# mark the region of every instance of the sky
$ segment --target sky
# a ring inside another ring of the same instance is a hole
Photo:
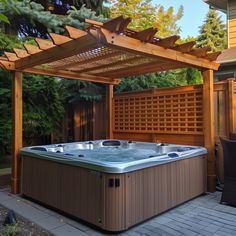
[[[199,33],[199,26],[201,26],[204,20],[209,9],[209,5],[203,2],[205,1],[202,0],[151,0],[154,2],[153,3],[162,5],[166,8],[173,6],[175,10],[176,13],[180,5],[184,5],[184,15],[182,19],[178,22],[178,25],[182,27],[181,37],[184,38],[188,36],[197,36]],[[222,18],[225,22],[226,20],[226,15],[222,13],[221,12]]]

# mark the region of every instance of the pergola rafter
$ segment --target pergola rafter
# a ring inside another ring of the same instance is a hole
[[[16,194],[19,190],[19,162],[18,153],[22,146],[22,72],[88,81],[99,83],[107,84],[107,105],[108,117],[107,138],[113,138],[112,115],[112,110],[113,86],[119,83],[121,78],[125,77],[186,67],[193,67],[202,71],[204,80],[204,110],[206,113],[204,117],[204,129],[205,145],[208,149],[208,175],[209,191],[213,190],[215,185],[214,156],[214,128],[212,124],[214,123],[213,71],[218,69],[219,65],[215,61],[220,53],[208,53],[209,48],[194,48],[195,42],[189,42],[178,45],[179,36],[176,35],[164,38],[155,37],[159,29],[150,28],[139,32],[127,28],[132,19],[121,16],[104,23],[98,22],[91,20],[85,20],[88,26],[85,31],[74,28],[70,26],[64,26],[68,34],[67,36],[50,33],[51,40],[36,38],[35,41],[38,46],[27,44],[23,45],[25,49],[14,49],[14,52],[5,52],[5,57],[0,58],[0,66],[11,71],[15,71],[15,76],[13,84],[13,159],[12,182],[12,192]]]

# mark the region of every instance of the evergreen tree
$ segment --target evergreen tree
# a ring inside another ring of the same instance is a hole
[[[80,9],[83,5],[88,9],[90,9],[98,14],[102,14],[104,9],[103,0],[59,0],[61,1],[55,0],[35,0],[33,1],[40,4],[47,10],[52,12],[50,13],[62,15],[66,15],[67,11],[71,9],[72,6],[76,8],[76,9]]]
[[[224,50],[227,46],[227,37],[226,26],[223,22],[217,11],[213,10],[209,10],[207,14],[206,19],[203,24],[200,28],[200,34],[198,38],[197,39],[197,47],[200,48],[207,46],[209,46],[210,47],[212,52]]]
[[[24,134],[23,132],[24,141],[25,145],[32,145],[34,141],[39,142],[45,137],[53,133],[55,137],[59,140],[61,133],[61,129],[62,119],[64,115],[64,97],[60,95],[64,92],[61,86],[60,80],[51,77],[36,75],[28,74],[24,74],[23,85],[23,99],[24,103],[23,112],[23,126]]]
[[[0,119],[0,163],[1,163],[6,154],[10,152],[11,148],[12,127],[11,114],[11,106],[8,104],[11,104],[11,87],[12,75],[8,72],[4,70],[0,69],[0,114],[1,112]]]
[[[118,93],[122,92],[131,91],[141,91],[145,89],[156,88],[170,87],[183,86],[198,84],[202,83],[202,80],[201,73],[197,70],[193,68],[188,68],[184,69],[181,69],[173,70],[165,72],[153,73],[144,75],[140,75],[126,78],[123,79],[120,84],[116,87],[115,88]]]
[[[15,11],[16,12],[17,12],[19,11],[10,4],[12,3],[7,0],[0,0],[0,6],[4,6],[9,8]],[[1,13],[1,7],[0,10],[0,22],[6,23],[8,24],[10,23],[8,18],[5,14]],[[16,3],[17,0],[15,0]]]
[[[105,94],[105,86],[96,84],[95,83],[82,81],[76,80],[66,80],[66,79],[61,81],[61,85],[63,89],[64,94],[61,95],[66,99],[66,103],[74,103],[78,102],[82,100],[90,101],[99,100],[101,99],[103,94]]]
[[[95,12],[87,8],[83,5],[78,9],[72,6],[68,11],[66,15],[60,15],[54,14],[49,11],[45,11],[44,7],[42,5],[30,0],[14,1],[16,0],[9,0],[7,5],[0,2],[0,12],[8,17],[11,24],[10,25],[6,24],[4,25],[5,33],[24,36],[41,37],[48,38],[48,32],[53,32],[62,34],[65,32],[64,25],[70,25],[77,28],[84,29],[85,27],[84,19],[86,18],[95,20],[99,21],[103,21],[106,19],[101,15],[97,16]],[[13,10],[17,8],[17,11]]]

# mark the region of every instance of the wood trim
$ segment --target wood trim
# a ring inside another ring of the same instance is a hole
[[[22,147],[22,133],[23,135],[22,122],[23,113],[22,110],[22,73],[20,72],[15,72],[15,76],[13,79],[13,84],[12,82],[13,87],[12,92],[12,120],[13,126],[12,131],[13,129],[12,136],[12,165],[11,190],[13,194],[15,194],[19,193],[20,175],[20,165],[19,152]]]
[[[139,40],[129,37],[125,37],[122,35],[114,34],[103,28],[101,28],[101,31],[104,36],[106,40],[106,44],[110,47],[114,48],[141,55],[152,58],[164,60],[166,62],[176,62],[181,63],[187,67],[188,66],[195,67],[201,69],[209,69],[218,70],[219,64],[213,62],[209,62],[209,60],[204,59],[178,51],[178,47],[176,50],[170,49],[166,49],[162,47],[149,43],[144,43]]]
[[[42,75],[59,77],[64,78],[77,80],[81,80],[99,83],[108,84],[112,84],[116,85],[120,83],[120,80],[118,79],[109,78],[100,76],[96,76],[80,73],[78,73],[67,71],[52,69],[37,68],[18,70],[15,68],[15,64],[12,62],[7,61],[3,60],[0,60],[0,65],[4,68],[8,70],[14,71],[18,71],[28,73],[37,74]]]
[[[203,103],[204,125],[204,140],[205,146],[208,150],[207,160],[208,159],[207,169],[208,177],[207,175],[208,181],[208,191],[213,192],[215,191],[216,183],[215,161],[214,155],[215,149],[215,137],[214,116],[214,94],[213,75],[213,71],[211,70],[207,70],[203,72],[203,82],[204,80],[203,89],[203,99],[204,103]]]
[[[201,92],[202,90],[202,85],[193,85],[191,86],[183,86],[171,88],[157,88],[149,89],[141,91],[137,91],[125,92],[120,93],[115,95],[115,98],[119,98],[124,97],[124,98],[131,97],[144,96],[152,94],[155,95],[165,95],[169,93],[173,93],[175,94],[189,92],[193,91]]]

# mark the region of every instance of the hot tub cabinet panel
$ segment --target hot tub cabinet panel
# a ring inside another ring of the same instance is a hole
[[[31,157],[24,155],[22,159],[22,192],[24,195],[60,210],[66,213],[88,222],[108,231],[120,231],[125,230],[132,226],[193,198],[205,192],[206,190],[206,159],[204,155],[175,161],[133,171],[118,174],[106,173],[87,169],[83,167],[59,163],[54,161]]]
[[[40,202],[91,223],[98,226],[101,226],[101,213],[102,181],[102,175],[98,172],[78,167],[66,165],[46,160],[29,157],[24,157],[22,160],[22,194]]]

